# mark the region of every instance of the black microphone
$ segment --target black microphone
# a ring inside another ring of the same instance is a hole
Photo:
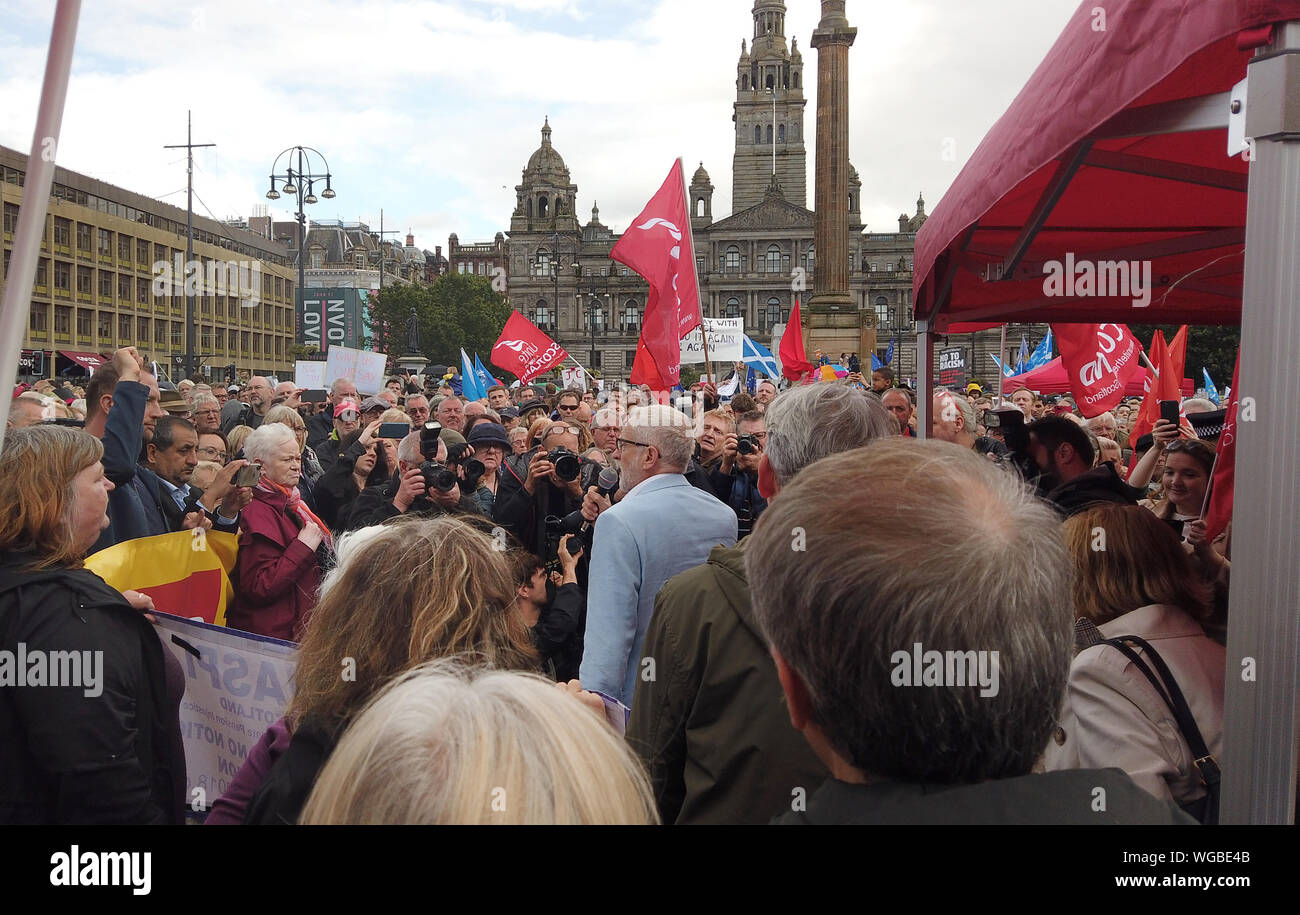
[[[619,471],[613,467],[605,467],[600,472],[597,482],[597,491],[603,498],[608,498],[618,489],[620,481]],[[595,522],[584,521],[579,530],[579,536],[585,536],[591,526]]]

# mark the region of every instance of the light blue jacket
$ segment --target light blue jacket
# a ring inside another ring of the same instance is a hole
[[[579,674],[584,688],[600,691],[631,706],[640,667],[641,650],[659,589],[673,576],[706,562],[715,545],[733,546],[737,539],[737,516],[726,504],[689,484],[681,474],[660,474],[643,481],[614,506],[600,515],[596,523],[590,567],[584,655]]]

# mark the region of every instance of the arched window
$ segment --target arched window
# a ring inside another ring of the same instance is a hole
[[[772,143],[773,139],[773,128],[771,124],[768,124],[766,130],[766,140],[768,144]]]
[[[770,329],[772,325],[779,322],[781,313],[781,303],[779,298],[774,296],[768,299],[767,306],[767,314],[765,319],[762,308],[758,317],[761,329]]]
[[[811,271],[815,269],[815,246],[810,244],[808,248],[802,257],[802,265],[807,271]]]
[[[544,218],[548,215],[549,203],[548,199],[545,195],[539,196],[538,207],[538,216]]]
[[[888,326],[891,322],[890,310],[888,300],[885,296],[877,296],[874,300],[874,308],[876,313],[877,323],[880,326]]]
[[[793,88],[798,89],[799,87],[799,80],[800,78],[799,73],[797,70],[792,73],[792,84]]]
[[[549,277],[550,273],[550,256],[548,250],[544,248],[539,248],[534,262],[534,275],[542,277]]]
[[[749,82],[749,75],[742,75],[742,90],[748,91],[750,87]]]
[[[782,273],[781,266],[782,260],[780,247],[775,244],[771,244],[767,250],[765,259],[763,272],[771,274]]]
[[[741,309],[741,304],[738,298],[732,297],[727,300],[723,317],[730,318],[738,318],[742,316]]]
[[[605,315],[603,305],[599,298],[592,297],[589,304],[589,319],[596,332],[601,333],[605,332]]]
[[[786,139],[786,134],[785,125],[781,124],[778,128],[778,142],[784,143]]]
[[[535,315],[534,322],[540,329],[551,329],[553,325],[553,320],[547,300],[543,298],[537,300],[535,308]]]
[[[625,302],[623,317],[623,324],[626,331],[630,333],[634,333],[638,332],[641,324],[641,318],[640,307],[635,299],[630,299]]]
[[[703,197],[699,197],[696,202],[696,211],[695,215],[698,217],[705,217],[705,201]]]
[[[731,245],[726,250],[724,260],[724,271],[732,273],[737,273],[740,269],[740,252],[739,247],[735,245]]]
[[[754,143],[757,144],[762,142],[761,126],[755,124],[754,131]]]
[[[769,72],[766,77],[765,82],[765,88],[768,90],[774,90],[775,86],[775,73]]]

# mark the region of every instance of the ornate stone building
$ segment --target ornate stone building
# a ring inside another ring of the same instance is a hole
[[[744,317],[747,334],[760,342],[771,343],[773,328],[787,322],[795,296],[806,302],[812,293],[816,259],[813,212],[806,207],[808,165],[804,143],[803,63],[795,41],[786,42],[784,3],[779,0],[756,0],[753,6],[753,43],[742,41],[735,86],[732,213],[715,220],[712,208],[714,185],[702,162],[694,172],[688,189],[703,310],[707,317]],[[508,234],[508,293],[514,307],[552,334],[572,355],[608,379],[625,379],[631,367],[647,291],[645,281],[608,257],[619,236],[601,223],[597,206],[585,226],[578,217],[578,187],[554,144],[548,118],[541,129],[541,142],[524,167]],[[893,365],[904,377],[915,374],[915,336],[910,318],[914,235],[927,216],[919,198],[914,216],[901,215],[898,232],[870,233],[861,221],[861,178],[850,165],[848,252],[851,307],[874,312],[882,358],[893,335],[898,338]]]

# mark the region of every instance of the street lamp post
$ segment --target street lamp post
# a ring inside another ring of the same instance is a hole
[[[551,304],[554,311],[554,320],[558,323],[558,288],[561,271],[567,267],[575,277],[580,277],[582,271],[576,250],[560,252],[560,237],[558,230],[553,236],[553,243],[548,267],[553,281],[553,299]],[[539,255],[535,260],[535,264],[540,264],[541,260]]]
[[[590,329],[590,357],[589,368],[595,368],[597,361],[596,330],[596,307],[601,304],[602,297],[609,297],[613,267],[614,261],[610,261],[610,266],[605,275],[599,275],[593,270],[587,274],[587,280],[585,293],[588,298],[588,321]],[[609,313],[607,321],[612,321],[613,315],[613,303],[611,298],[609,305]]]
[[[281,152],[274,160],[270,177],[271,185],[266,197],[271,200],[278,200],[281,192],[297,196],[296,218],[299,228],[297,306],[295,320],[300,317],[305,294],[305,217],[304,206],[319,202],[314,193],[314,183],[324,180],[325,184],[320,196],[326,199],[333,199],[336,195],[331,185],[332,178],[325,156],[313,147],[293,146]],[[283,173],[275,172],[280,160],[287,156],[286,169]],[[313,153],[320,161],[319,168],[311,163]],[[276,181],[281,182],[281,188],[277,192]]]

